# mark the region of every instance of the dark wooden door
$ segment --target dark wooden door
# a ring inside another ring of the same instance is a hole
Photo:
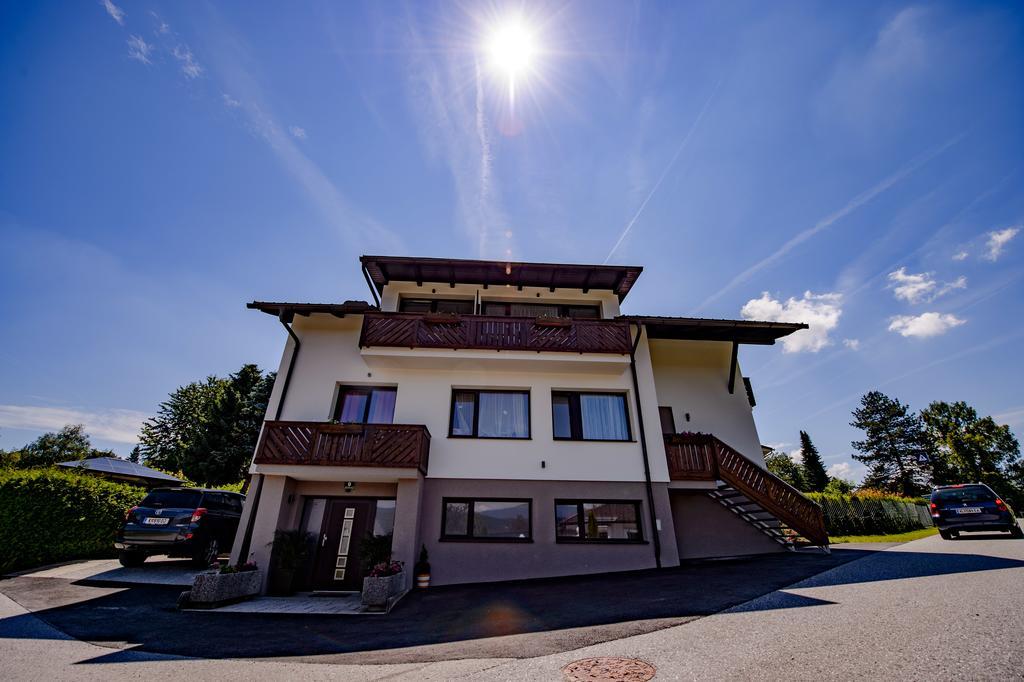
[[[372,527],[375,504],[374,500],[345,499],[328,501],[318,543],[313,575],[313,586],[315,590],[347,591],[358,591],[362,589],[363,573],[360,558],[360,548],[363,539]]]

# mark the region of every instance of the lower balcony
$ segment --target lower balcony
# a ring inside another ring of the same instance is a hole
[[[376,424],[341,424],[326,422],[266,421],[254,460],[255,465],[310,465],[415,469],[425,475],[427,471],[430,439],[429,431],[425,425]]]

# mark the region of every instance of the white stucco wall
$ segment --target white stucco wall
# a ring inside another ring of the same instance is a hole
[[[362,318],[356,315],[341,319],[320,315],[296,318],[293,326],[302,343],[282,413],[282,420],[329,420],[339,384],[397,385],[394,423],[425,424],[431,432],[429,476],[447,478],[542,480],[639,481],[645,480],[629,365],[624,361],[615,369],[599,361],[600,371],[590,373],[579,359],[559,365],[557,357],[550,361],[558,368],[552,369],[544,360],[520,361],[521,356],[492,352],[485,360],[450,351],[443,353],[451,362],[460,357],[456,370],[447,362],[421,360],[411,365],[400,357],[391,366],[387,358],[373,357],[371,365],[357,347]],[[452,387],[467,388],[526,389],[530,390],[531,440],[448,438]],[[552,390],[583,390],[587,389],[625,391],[634,442],[618,443],[553,441],[550,400]],[[648,386],[644,409],[650,443],[660,448],[653,390]],[[668,481],[663,449],[652,451],[652,480]],[[572,355],[550,352],[544,356]]]
[[[755,421],[742,382],[740,367],[737,367],[734,394],[728,393],[729,365],[732,347],[730,342],[652,340],[650,346],[658,405],[672,407],[677,432],[700,432],[712,434],[757,463],[764,463]],[[687,413],[691,416],[688,422],[685,417]]]
[[[552,293],[549,288],[537,287],[525,287],[520,292],[516,287],[497,285],[485,289],[479,285],[458,284],[453,287],[446,283],[432,283],[426,282],[421,286],[413,282],[392,282],[385,286],[381,296],[381,310],[388,312],[397,311],[399,297],[418,298],[449,298],[472,299],[478,293],[482,301],[520,301],[525,303],[600,304],[602,317],[611,318],[619,315],[619,303],[617,295],[608,290],[592,290],[585,294],[580,290],[557,288]]]

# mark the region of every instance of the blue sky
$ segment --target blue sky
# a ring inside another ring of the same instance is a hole
[[[813,326],[780,346],[742,349],[741,361],[757,392],[756,417],[763,442],[792,450],[805,428],[836,472],[855,478],[862,469],[850,460],[850,412],[863,392],[878,388],[920,409],[932,400],[966,400],[1018,430],[1024,428],[1021,364],[1024,195],[1024,13],[1016,3],[472,3],[155,3],[154,2],[6,3],[0,13],[0,82],[6,95],[0,114],[0,308],[0,447],[14,447],[67,421],[84,421],[98,444],[127,453],[138,423],[176,386],[212,373],[225,375],[247,361],[275,368],[284,338],[271,319],[243,308],[247,299],[337,301],[368,296],[356,262],[360,253],[640,264],[646,269],[624,306],[631,313],[799,319]],[[520,15],[539,46],[532,70],[517,81],[515,105],[480,47],[504,18]]]

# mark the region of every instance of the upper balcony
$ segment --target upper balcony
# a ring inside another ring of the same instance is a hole
[[[632,346],[629,324],[626,320],[614,319],[587,320],[564,318],[547,318],[405,313],[365,313],[359,344],[361,348],[374,347],[489,350],[620,354],[629,354]]]
[[[326,422],[266,421],[254,460],[255,465],[318,465],[414,469],[425,475],[427,471],[430,437],[427,427],[422,425],[379,424],[342,424]]]

